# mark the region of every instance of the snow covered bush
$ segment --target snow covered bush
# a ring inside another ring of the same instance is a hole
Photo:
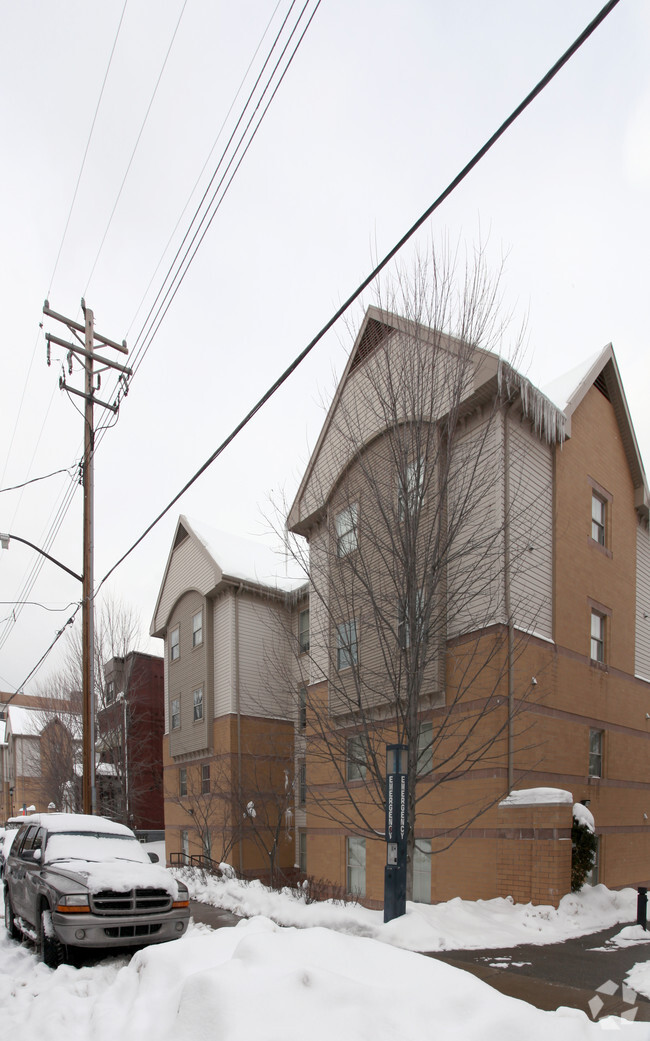
[[[573,808],[572,844],[571,887],[573,893],[579,891],[584,884],[587,876],[594,866],[597,846],[597,839],[595,833],[594,819],[588,808],[581,803],[576,803]]]

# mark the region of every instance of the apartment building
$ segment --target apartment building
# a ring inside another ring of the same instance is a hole
[[[308,541],[311,565],[309,654],[303,717],[303,866],[309,874],[329,879],[378,907],[383,897],[385,746],[396,741],[407,745],[412,778],[408,809],[414,825],[413,896],[421,900],[506,896],[555,904],[570,887],[572,804],[586,801],[595,818],[599,849],[593,878],[613,888],[650,883],[650,544],[648,530],[648,487],[612,345],[543,392],[494,355],[412,321],[369,308],[287,520],[290,532]]]
[[[300,642],[308,628],[306,579],[287,577],[285,562],[262,544],[217,531],[182,515],[177,524],[150,630],[152,636],[164,639],[165,734],[163,744],[163,775],[166,848],[168,860],[208,857],[218,862],[226,860],[243,874],[269,875],[292,869],[296,860],[295,742],[298,684],[294,661],[300,657]]]

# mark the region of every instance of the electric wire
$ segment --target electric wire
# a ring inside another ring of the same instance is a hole
[[[143,306],[160,268],[192,199],[195,194],[240,94],[281,2],[278,0],[242,78],[236,92],[223,120],[204,163],[199,173],[163,250],[159,260],[126,331],[125,340],[129,339],[131,329],[135,322]]]
[[[99,110],[112,62],[127,6],[129,0],[125,0],[120,17],[101,88],[86,145],[64,230],[52,273],[49,282],[50,286],[47,296],[51,297],[51,289],[57,269],[63,247],[67,234],[87,157]]]
[[[305,359],[317,344],[423,224],[439,207],[468,175],[507,130],[551,81],[621,0],[610,0],[545,75],[461,170],[458,174],[349,296],[328,321],[211,455],[164,508],[132,545],[109,570],[97,586],[96,593],[181,497],[219,456],[276,392]]]
[[[184,0],[181,10],[156,82],[129,160],[108,221],[89,275],[83,296],[86,296],[110,228],[135,156],[163,75],[188,1]]]
[[[66,473],[72,476],[72,467],[60,469],[48,474],[33,478],[19,484],[13,486],[9,486],[5,488],[0,488],[0,494],[17,490],[24,488],[30,485],[50,478],[61,474]]]
[[[545,88],[613,10],[621,0],[609,0],[604,6],[544,76],[440,194],[375,267],[299,354],[224,440],[146,528],[124,554],[117,560],[100,581],[94,592],[95,597],[109,578],[132,553],[182,496],[223,452],[234,439],[284,383],[338,320],[423,224],[439,207],[467,176],[532,102]],[[46,658],[64,630],[63,628],[20,686],[25,685]],[[75,620],[76,610],[64,629]]]

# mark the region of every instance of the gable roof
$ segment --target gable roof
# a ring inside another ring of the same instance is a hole
[[[174,556],[189,538],[203,564],[202,579],[198,585],[189,579],[183,588],[179,587],[173,596],[173,603],[187,590],[196,588],[204,596],[213,594],[223,582],[238,585],[243,583],[269,593],[282,594],[293,592],[306,584],[306,575],[288,575],[284,556],[261,540],[249,539],[213,528],[202,521],[196,521],[182,514],[178,520],[155,608],[150,630],[151,636],[162,636],[167,621],[159,618],[159,611],[170,575]]]
[[[612,344],[608,343],[604,348],[581,364],[548,384],[542,391],[563,411],[566,418],[566,436],[571,437],[571,423],[573,415],[593,385],[610,401],[614,411],[635,490],[635,507],[641,516],[648,520],[650,504],[650,495],[643,463]]]

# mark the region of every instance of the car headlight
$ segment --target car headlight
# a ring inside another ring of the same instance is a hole
[[[90,908],[88,901],[88,893],[76,893],[74,894],[68,894],[60,897],[57,904],[56,911],[63,913],[90,913]]]

